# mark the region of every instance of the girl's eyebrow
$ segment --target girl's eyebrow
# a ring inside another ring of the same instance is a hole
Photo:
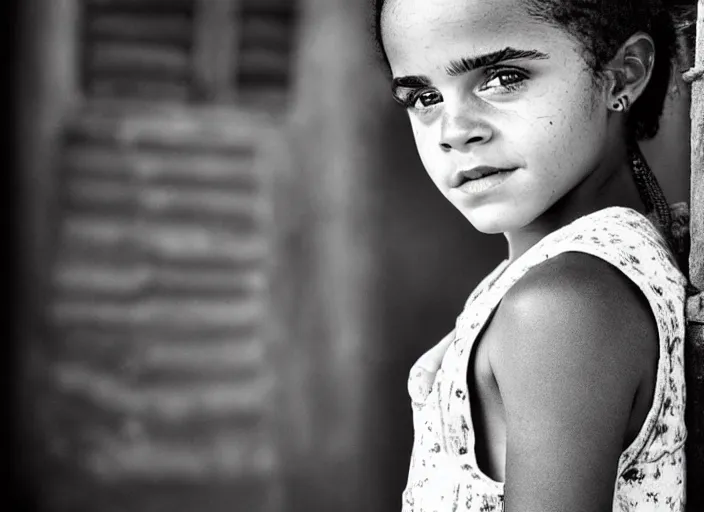
[[[549,55],[537,50],[522,50],[510,47],[503,48],[505,49],[474,57],[467,57],[451,61],[445,70],[448,75],[453,77],[461,75],[482,67],[493,66],[505,61],[522,59],[537,60],[549,59]],[[398,89],[417,89],[427,87],[432,84],[428,77],[421,75],[410,75],[394,78],[392,81],[392,93],[395,98],[399,98]]]
[[[537,60],[548,59],[550,56],[537,50],[522,50],[510,47],[503,48],[505,49],[475,57],[469,57],[451,61],[449,65],[444,69],[449,76],[458,76],[472,71],[478,68],[483,67],[494,66],[505,61],[511,60],[524,59]]]

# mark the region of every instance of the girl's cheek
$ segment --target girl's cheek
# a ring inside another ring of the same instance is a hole
[[[412,131],[417,140],[423,139],[427,138],[432,131],[433,124],[431,124],[424,122],[421,116],[409,113],[409,118],[411,123]]]
[[[412,119],[411,118],[412,132],[417,145],[420,145],[421,141],[421,129],[417,122],[416,122]]]
[[[414,138],[419,154],[424,162],[425,163],[425,159],[431,157],[429,156],[433,153],[432,148],[432,143],[430,130],[421,126],[413,126],[413,132]]]

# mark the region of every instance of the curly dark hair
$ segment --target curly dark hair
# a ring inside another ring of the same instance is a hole
[[[677,46],[675,23],[669,6],[662,0],[524,0],[530,16],[563,29],[583,46],[585,60],[597,78],[601,77],[605,67],[615,55],[622,44],[632,35],[640,31],[649,34],[654,41],[656,54],[652,76],[643,93],[632,106],[628,119],[629,134],[637,140],[649,139],[657,134],[670,79]],[[388,59],[384,49],[381,31],[381,17],[385,0],[374,0],[374,30],[378,53],[388,69]]]

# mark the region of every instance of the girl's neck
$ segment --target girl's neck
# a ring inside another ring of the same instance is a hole
[[[504,233],[509,246],[509,261],[513,261],[546,236],[581,217],[602,209],[613,206],[629,207],[644,214],[644,208],[632,176],[632,172],[627,148],[623,146],[614,150],[607,159],[584,180],[531,223],[516,231]]]

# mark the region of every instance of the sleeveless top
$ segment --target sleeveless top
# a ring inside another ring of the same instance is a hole
[[[641,430],[619,458],[612,510],[622,512],[683,511],[685,502],[685,465],[684,446],[686,431],[684,420],[685,396],[684,366],[685,292],[686,281],[661,235],[645,216],[631,209],[620,207],[610,207],[582,217],[548,235],[510,264],[505,260],[480,283],[468,298],[452,332],[417,361],[411,370],[408,385],[413,409],[414,439],[407,486],[402,497],[402,512],[503,511],[504,484],[491,479],[480,470],[475,459],[474,438],[467,383],[468,362],[473,343],[504,294],[531,268],[561,253],[575,251],[596,256],[616,267],[639,287],[652,309],[659,331],[659,352],[653,401]]]

